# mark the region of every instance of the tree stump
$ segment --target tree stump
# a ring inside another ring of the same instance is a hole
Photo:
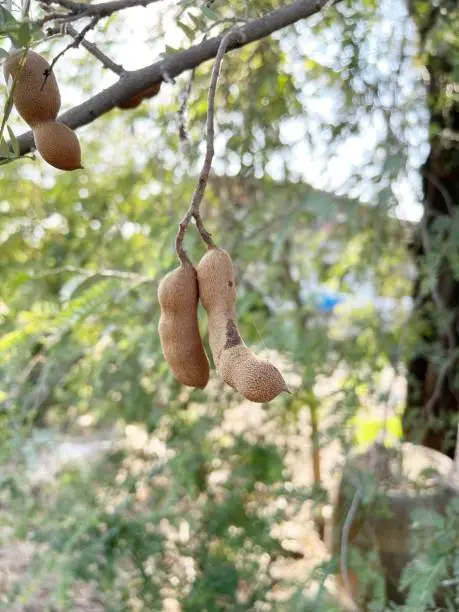
[[[385,588],[388,599],[397,603],[404,603],[404,595],[399,589],[399,582],[403,569],[412,558],[410,551],[410,528],[412,511],[418,509],[430,509],[443,514],[449,501],[459,494],[459,482],[455,479],[453,461],[445,455],[429,448],[404,442],[398,449],[387,449],[380,445],[375,445],[365,452],[352,454],[346,462],[333,506],[333,512],[326,538],[329,549],[339,559],[338,580],[339,585],[363,611],[376,592]],[[374,570],[373,576],[380,576],[379,584],[368,580],[369,568]]]

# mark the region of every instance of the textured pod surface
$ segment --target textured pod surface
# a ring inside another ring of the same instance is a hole
[[[52,122],[41,123],[33,127],[33,133],[36,147],[45,161],[56,168],[63,170],[75,170],[83,167],[81,164],[81,151],[78,139],[74,131],[64,124],[52,121]]]
[[[215,364],[218,370],[220,357],[224,349],[242,343],[237,327],[235,306],[236,298],[236,286],[232,262],[228,253],[224,249],[211,248],[202,258],[197,268],[200,299],[208,315],[209,342]]]
[[[164,277],[161,281],[158,288],[158,298],[161,310],[161,315],[158,328],[163,354],[170,367],[173,374],[182,384],[200,388],[204,388],[209,380],[209,363],[200,337],[197,313],[198,303],[198,288],[196,271],[191,264],[185,264],[174,270]]]
[[[269,402],[282,392],[287,390],[284,379],[278,370],[271,364],[258,358],[244,343],[238,331],[235,307],[236,295],[236,286],[231,258],[225,250],[211,247],[201,260],[197,268],[200,299],[208,315],[209,342],[216,367],[224,381],[251,401],[258,402]]]
[[[200,299],[207,312],[214,314],[217,312],[225,314],[235,313],[236,290],[236,286],[233,267],[231,259],[228,253],[224,249],[214,248],[210,248],[200,261],[197,270],[199,285]]]
[[[224,381],[239,392],[247,399],[256,402],[262,403],[271,401],[281,393],[286,390],[286,384],[281,374],[277,368],[268,362],[258,358],[245,344],[241,344],[224,350],[221,355],[218,370]]]
[[[53,72],[48,73],[50,65],[43,57],[32,51],[28,51],[25,57],[23,52],[17,53],[6,60],[3,68],[6,81],[10,76],[14,81],[13,102],[20,116],[32,127],[39,123],[55,120],[59,112],[61,101],[58,85]]]

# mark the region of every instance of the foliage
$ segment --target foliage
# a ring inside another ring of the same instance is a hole
[[[411,178],[426,136],[424,92],[412,63],[415,52],[413,29],[401,4],[363,1],[330,9],[321,17],[225,57],[217,99],[217,156],[202,213],[217,243],[231,251],[237,272],[239,326],[248,345],[270,352],[281,364],[293,393],[257,410],[213,378],[205,391],[184,389],[174,381],[162,357],[157,332],[157,282],[176,262],[173,245],[177,224],[190,200],[201,155],[210,66],[204,65],[195,72],[187,108],[188,142],[180,141],[178,111],[188,77],[130,113],[114,111],[81,132],[87,171],[61,175],[28,158],[7,164],[0,179],[0,458],[3,468],[0,483],[0,540],[6,544],[33,543],[35,552],[26,576],[9,586],[1,602],[8,610],[35,597],[45,579],[53,584],[45,605],[74,610],[78,586],[91,585],[106,610],[161,610],[173,600],[186,612],[233,610],[337,611],[330,596],[329,576],[338,570],[339,559],[328,560],[302,579],[276,578],[276,569],[289,554],[276,530],[308,508],[321,509],[329,502],[331,471],[349,450],[382,438],[389,447],[400,438],[401,398],[391,390],[404,374],[403,361],[419,347],[422,330],[407,323],[412,271],[407,250],[414,227],[395,218],[398,188]],[[428,610],[437,585],[448,580],[449,607],[457,605],[457,507],[452,505],[446,517],[416,516],[414,559],[402,578],[408,594],[405,612]],[[245,3],[197,7],[185,1],[174,16],[187,44],[197,41],[221,19],[244,16]],[[116,439],[97,461],[62,466],[51,452],[68,439],[107,435]],[[102,68],[81,54],[61,59],[69,78],[83,91],[96,91]],[[375,557],[361,562],[363,578],[374,586],[373,611],[389,607]],[[310,414],[318,415],[317,445],[324,482],[316,483],[310,476]],[[346,296],[331,315],[319,311],[315,298],[318,288]],[[56,463],[55,479],[34,481],[36,467],[50,452]],[[122,25],[112,17],[102,36],[115,52]],[[22,36],[21,23],[2,12],[1,33]],[[204,249],[192,230],[186,238],[190,256],[196,263]],[[278,3],[251,2],[250,15],[261,14]],[[4,90],[6,124],[17,133],[16,122]],[[456,268],[453,231],[442,246]],[[438,274],[437,250],[425,260],[430,275]],[[348,156],[347,174],[335,172]],[[60,46],[52,41],[46,43],[52,56]],[[436,546],[423,548],[425,533]],[[375,485],[367,482],[369,499]],[[305,592],[308,581],[317,589]]]
[[[413,518],[413,544],[414,560],[405,568],[401,584],[408,592],[406,604],[399,609],[404,612],[412,612],[419,610],[427,611],[437,609],[435,597],[440,584],[440,595],[446,610],[455,610],[459,603],[459,562],[458,551],[459,515],[459,503],[457,499],[452,499],[448,505],[444,516],[434,512],[419,510]],[[432,542],[432,532],[436,533],[435,538]]]

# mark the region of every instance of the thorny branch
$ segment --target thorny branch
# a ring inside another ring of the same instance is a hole
[[[210,248],[215,246],[211,236],[204,226],[201,218],[199,209],[204,195],[211,169],[214,152],[214,137],[215,133],[214,126],[215,98],[221,63],[223,57],[230,43],[235,42],[243,43],[244,39],[240,31],[233,30],[224,35],[220,43],[215,62],[212,70],[211,79],[208,95],[208,108],[206,126],[206,152],[204,161],[192,199],[188,210],[179,225],[179,230],[176,237],[176,251],[180,261],[184,264],[189,261],[185,250],[183,244],[184,237],[188,226],[194,216],[197,228],[202,238]]]

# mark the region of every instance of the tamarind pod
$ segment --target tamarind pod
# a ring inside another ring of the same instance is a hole
[[[132,109],[138,107],[144,99],[151,98],[158,94],[162,83],[156,83],[141,92],[133,96],[127,100],[119,103],[117,106],[121,109],[124,110]]]
[[[5,80],[11,77],[14,81],[13,102],[20,116],[32,127],[39,123],[55,120],[60,109],[61,99],[57,81],[53,71],[50,71],[50,64],[40,55],[30,50],[24,55],[23,51],[14,54],[5,61],[3,68]]]
[[[59,169],[68,171],[83,168],[81,161],[81,150],[78,138],[75,132],[65,124],[54,121],[49,121],[36,124],[32,129],[36,148],[40,153],[45,161],[54,167]]]
[[[125,110],[132,109],[138,107],[142,101],[143,98],[142,98],[141,94],[137,94],[125,101],[118,103],[118,108]]]
[[[158,298],[161,310],[161,314],[158,328],[163,354],[174,376],[184,385],[201,388],[205,387],[209,379],[209,363],[200,337],[197,311],[199,299],[196,270],[189,262],[181,265],[163,278],[158,286]]]
[[[272,364],[257,357],[244,343],[238,330],[235,305],[236,301],[236,286],[231,258],[225,250],[217,248],[210,248],[200,261],[197,271],[200,299],[208,315],[209,342],[216,367],[223,380],[249,400],[264,403],[273,399],[282,392],[288,390],[281,374]]]

